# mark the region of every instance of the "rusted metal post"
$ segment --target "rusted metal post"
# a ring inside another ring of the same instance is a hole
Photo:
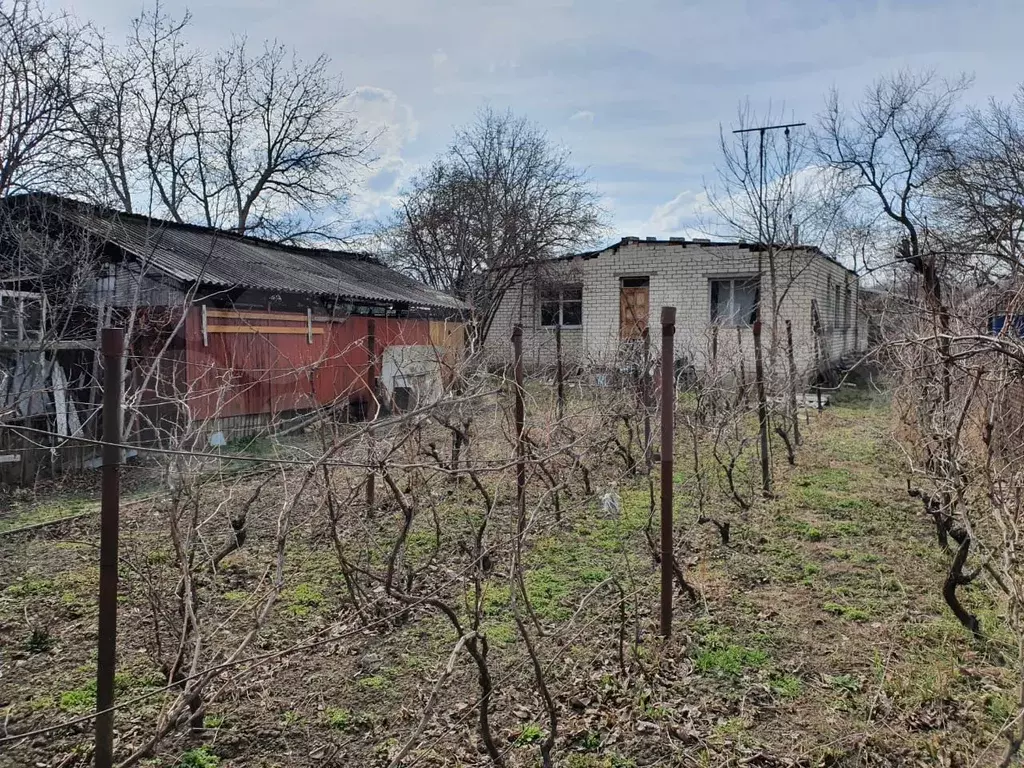
[[[559,421],[564,418],[564,373],[562,353],[562,346],[561,325],[560,323],[555,326],[556,358],[556,385],[557,407],[557,417]]]
[[[673,541],[673,462],[674,440],[674,400],[675,390],[674,367],[674,343],[676,311],[674,307],[662,307],[661,314],[662,333],[661,394],[661,548],[661,605],[660,630],[663,637],[668,638],[671,634],[673,599],[672,595],[674,550]]]
[[[642,328],[643,353],[641,379],[641,395],[643,410],[644,449],[645,466],[650,473],[652,463],[651,425],[650,421],[652,384],[651,379],[650,340],[649,327]]]
[[[369,390],[369,407],[372,411],[371,420],[375,420],[379,413],[375,326],[375,319],[369,318],[367,325],[367,334],[366,341],[368,358],[367,367],[367,386]],[[375,504],[375,473],[371,467],[367,475],[365,492],[367,508],[372,508]]]
[[[376,419],[379,412],[379,405],[377,399],[378,392],[377,379],[377,363],[375,327],[375,319],[368,319],[366,342],[368,358],[366,380],[371,400],[372,415],[370,419]]]
[[[514,364],[514,381],[515,393],[514,416],[514,426],[516,434],[516,489],[517,511],[517,532],[521,536],[525,528],[526,515],[525,414],[524,383],[522,339],[522,327],[519,323],[513,327],[512,337]]]
[[[769,436],[769,420],[765,387],[761,335],[762,326],[759,318],[753,324],[753,333],[755,364],[756,392],[758,400],[758,410],[760,458],[762,481],[762,494],[766,499],[771,495],[772,489]]]
[[[786,329],[789,374],[791,383],[790,390],[790,406],[794,443],[799,446],[801,442],[797,404],[797,393],[798,383],[791,320],[785,320]]]
[[[116,645],[118,566],[119,512],[120,497],[119,474],[122,453],[121,442],[122,367],[124,335],[120,328],[103,328],[101,339],[101,347],[104,363],[102,423],[102,481],[101,494],[100,569],[98,607],[98,640],[96,689],[95,768],[111,768],[113,761],[114,680],[116,664]]]

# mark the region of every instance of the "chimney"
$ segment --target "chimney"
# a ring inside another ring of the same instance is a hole
[[[672,236],[668,238],[670,242],[681,243],[685,243],[687,238],[679,236]]]
[[[693,238],[692,242],[698,244],[707,244],[707,245],[711,244],[711,240],[708,238]]]
[[[646,242],[657,242],[657,237],[647,237],[645,238]]]
[[[800,241],[799,238],[799,224],[793,224],[793,244],[798,245]]]

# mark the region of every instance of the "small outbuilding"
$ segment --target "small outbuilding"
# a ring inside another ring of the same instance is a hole
[[[0,423],[7,428],[0,444],[0,468],[21,462],[13,427],[30,427],[20,437],[47,435],[39,448],[48,453],[73,444],[75,435],[98,436],[99,328],[113,324],[126,330],[126,441],[141,445],[172,442],[190,434],[213,443],[287,427],[314,410],[327,408],[357,419],[380,407],[409,408],[436,394],[442,380],[461,352],[464,304],[393,270],[369,254],[281,244],[215,229],[111,210],[47,194],[27,194],[6,199],[1,209],[3,259],[0,271]]]

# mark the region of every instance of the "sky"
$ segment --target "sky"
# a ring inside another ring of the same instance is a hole
[[[239,34],[253,40],[276,39],[310,60],[326,52],[349,93],[348,104],[365,131],[382,133],[375,148],[378,159],[356,189],[351,202],[354,215],[368,220],[386,215],[410,177],[446,148],[456,128],[470,122],[480,107],[508,108],[540,125],[591,177],[607,214],[610,236],[659,236],[708,234],[702,213],[705,186],[715,182],[720,128],[734,128],[739,104],[748,100],[755,113],[813,123],[831,87],[853,102],[874,78],[906,67],[951,76],[967,71],[975,77],[968,101],[1010,98],[1024,75],[1020,31],[1024,26],[1024,3],[1014,0],[524,0],[515,3],[496,0],[205,0],[192,3],[164,0],[164,8],[175,17],[188,8],[194,15],[188,38],[212,50]],[[141,4],[130,0],[49,0],[49,6],[68,10],[120,41]]]

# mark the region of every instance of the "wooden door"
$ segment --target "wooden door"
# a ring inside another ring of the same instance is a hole
[[[620,289],[620,340],[637,340],[641,338],[644,330],[648,327],[649,307],[649,278],[623,278]]]

